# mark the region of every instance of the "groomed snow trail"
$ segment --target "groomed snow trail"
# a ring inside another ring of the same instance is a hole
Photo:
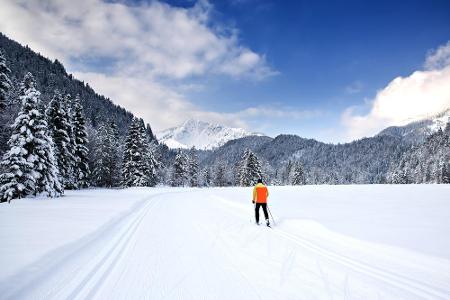
[[[53,249],[18,271],[12,276],[0,277],[0,299],[7,299],[450,299],[450,261],[445,257],[438,257],[402,247],[371,241],[366,241],[331,230],[313,219],[282,217],[289,215],[284,206],[276,204],[274,196],[273,212],[279,224],[271,229],[253,224],[253,211],[248,199],[248,189],[148,189],[148,196],[141,188],[133,202],[93,231],[60,247]],[[118,196],[126,191],[117,191]],[[128,192],[127,198],[134,194]]]

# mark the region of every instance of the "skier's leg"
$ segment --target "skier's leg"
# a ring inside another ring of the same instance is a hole
[[[259,213],[260,203],[256,203],[255,208],[255,215],[256,223],[259,224]]]
[[[267,203],[263,203],[262,206],[264,214],[266,221],[267,224],[269,224],[269,218],[267,208]]]

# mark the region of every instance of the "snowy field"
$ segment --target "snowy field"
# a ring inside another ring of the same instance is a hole
[[[57,199],[24,199],[0,205],[0,299],[278,299],[450,299],[450,185],[347,186],[270,187],[270,205],[276,224],[272,229],[254,224],[250,188],[175,189],[167,188],[138,188],[122,190],[87,190],[67,193],[65,197]]]

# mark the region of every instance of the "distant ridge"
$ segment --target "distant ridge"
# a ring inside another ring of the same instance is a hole
[[[193,119],[189,119],[179,126],[162,131],[156,134],[159,141],[165,144],[170,148],[174,149],[179,148],[185,149],[194,147],[200,150],[211,150],[219,147],[231,140],[237,139],[248,136],[263,136],[263,134],[249,132],[241,128],[234,128]]]
[[[423,142],[428,136],[435,132],[440,128],[444,129],[447,123],[450,119],[450,108],[435,115],[430,116],[426,117],[421,120],[415,121],[403,126],[392,126],[385,129],[380,132],[377,136],[385,135],[398,137],[402,139],[407,142],[413,143],[415,144]]]

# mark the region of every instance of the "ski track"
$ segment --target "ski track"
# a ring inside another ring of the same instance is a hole
[[[428,299],[448,299],[449,295],[444,291],[423,282],[419,282],[411,278],[372,266],[358,261],[326,249],[307,240],[279,229],[273,229],[276,234],[289,240],[303,248],[311,251],[314,253],[331,261],[342,265],[360,273],[378,280],[380,280],[388,284],[407,291],[416,296]],[[319,265],[322,275],[323,272]]]
[[[128,245],[143,219],[150,211],[158,197],[177,192],[167,192],[148,196],[138,202],[127,212],[109,222],[90,235],[52,252],[13,277],[25,282],[19,287],[13,286],[13,290],[9,289],[11,285],[7,282],[0,283],[1,299],[41,298],[46,299],[85,299],[92,298],[103,282],[111,272]],[[93,256],[91,252],[97,249],[97,245],[106,240],[106,246],[98,253]],[[42,282],[40,278],[47,278],[51,276],[50,282]],[[33,272],[30,277],[30,271],[42,270],[37,272]]]
[[[412,278],[387,270],[382,269],[375,266],[364,263],[333,251],[327,249],[296,234],[295,235],[284,230],[276,228],[278,226],[274,226],[269,229],[273,234],[282,238],[312,253],[318,257],[324,258],[333,263],[343,266],[356,272],[404,291],[415,297],[422,299],[449,299],[450,297],[447,291],[424,282],[420,282]],[[249,212],[249,209],[242,209],[234,210],[231,208],[242,208],[240,204],[232,203],[220,196],[214,196],[215,199],[220,201],[228,210],[237,215],[242,215],[243,211]],[[319,260],[317,260],[317,266],[320,276],[324,283],[325,288],[331,299],[333,294],[330,286]],[[286,270],[286,265],[292,265],[292,253],[289,253],[282,265],[282,270],[280,278],[282,284],[284,281]],[[345,280],[344,292],[348,292],[348,279]],[[258,238],[256,236],[252,236],[244,242],[247,243]]]
[[[303,284],[310,284],[323,290],[318,295],[308,290],[313,297],[333,299],[349,299],[359,296],[349,281],[382,282],[383,291],[378,291],[377,298],[383,298],[378,292],[397,293],[402,290],[398,298],[439,299],[450,299],[447,291],[432,282],[421,282],[404,274],[352,258],[333,250],[333,244],[328,243],[326,247],[312,241],[298,231],[291,233],[278,226],[270,228],[251,226],[246,222],[250,210],[239,204],[229,202],[224,198],[198,190],[185,190],[154,194],[137,201],[130,209],[119,215],[90,234],[74,242],[54,250],[8,279],[0,283],[0,299],[91,299],[120,298],[122,294],[114,294],[114,289],[123,290],[122,281],[131,288],[137,288],[139,298],[173,299],[182,298],[198,299],[210,297],[207,292],[214,293],[214,279],[209,278],[211,269],[223,269],[228,271],[219,278],[227,279],[231,289],[242,289],[231,292],[257,299],[270,299],[270,291],[291,287],[300,274],[309,278],[306,283],[303,277]],[[270,287],[269,294],[261,292],[261,282],[254,282],[254,273],[256,264],[262,264],[278,273],[277,283]],[[156,214],[176,215],[179,210],[183,212],[180,222],[186,222],[185,227],[159,215],[159,226],[144,226],[142,222],[155,222],[152,217]],[[168,236],[158,236],[162,245],[147,243],[143,235],[166,228]],[[153,257],[142,257],[142,265],[127,262],[127,257],[144,254],[147,246]],[[179,203],[180,199],[171,199],[173,194],[190,193],[192,201]],[[180,256],[183,251],[205,255],[204,261]],[[174,265],[179,269],[172,270],[177,274],[167,282],[162,281],[167,275],[166,268]],[[331,271],[343,273],[342,284],[325,271],[331,266]],[[269,254],[283,246],[284,250],[281,261]],[[197,295],[195,289],[189,286],[193,283],[204,288],[207,294]],[[196,238],[202,243],[197,251],[188,238]],[[289,298],[309,297],[304,294],[291,294]],[[262,251],[253,255],[247,255],[258,246]],[[139,278],[141,270],[147,270],[145,280]],[[199,206],[209,206],[201,211],[197,213]],[[234,216],[231,222],[227,216],[228,212]],[[359,275],[350,279],[350,273]],[[212,298],[227,297],[219,294]],[[192,221],[192,214],[198,222]],[[219,212],[228,211],[220,216]],[[140,279],[134,283],[133,278]],[[145,227],[147,231],[141,231]]]
[[[106,253],[102,255],[100,261],[91,268],[87,275],[73,291],[68,295],[67,299],[77,299],[78,296],[81,299],[92,299],[98,289],[112,271],[114,267],[123,257],[125,250],[129,245],[130,241],[134,236],[142,220],[149,212],[154,205],[156,197],[153,197],[152,201],[148,201],[145,206],[133,220],[127,226],[124,232],[119,236],[117,240],[108,247]],[[93,264],[90,262],[89,267]]]

